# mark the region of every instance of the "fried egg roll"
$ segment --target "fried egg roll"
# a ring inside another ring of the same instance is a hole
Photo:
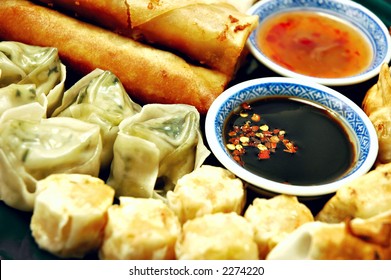
[[[188,104],[196,107],[200,113],[205,113],[215,98],[223,91],[229,80],[228,76],[219,72],[190,64],[186,61],[173,53],[154,48],[82,21],[76,19],[51,9],[23,0],[4,0],[0,6],[0,39],[18,41],[31,45],[48,46],[57,48],[61,59],[66,65],[82,74],[87,74],[98,68],[111,71],[120,79],[131,98],[137,102],[142,103]]]
[[[39,0],[53,7],[70,11],[75,15],[92,21],[108,29],[133,38],[176,51],[198,62],[228,75],[232,75],[236,69],[249,34],[255,29],[258,21],[258,16],[248,15],[239,11],[225,0],[153,0],[126,0],[79,0],[75,1],[61,0]]]

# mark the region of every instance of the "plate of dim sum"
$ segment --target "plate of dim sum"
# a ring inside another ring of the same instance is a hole
[[[254,76],[273,74],[253,59],[246,48],[246,41],[258,22],[258,17],[245,14],[254,1],[211,0],[123,1],[4,0],[0,7],[0,219],[4,221],[0,227],[0,259],[246,259],[280,259],[391,258],[391,249],[382,236],[389,236],[390,210],[389,165],[383,163],[332,195],[319,199],[314,206],[293,196],[282,194],[266,197],[253,193],[246,183],[218,163],[204,140],[204,117],[213,101],[230,85]],[[321,246],[332,242],[323,236],[339,236],[333,246]],[[313,242],[308,244],[299,243],[310,234]],[[386,75],[377,82],[384,88],[388,79]],[[347,254],[349,247],[357,249],[355,255]],[[367,185],[377,185],[368,190]]]
[[[221,0],[166,1],[162,2],[145,0],[135,1],[128,5],[123,1],[51,1],[9,1],[3,1],[1,10],[2,28],[0,38],[30,44],[57,48],[64,63],[84,76],[97,68],[111,71],[120,79],[124,87],[134,100],[140,103],[183,103],[195,106],[201,113],[205,113],[215,97],[221,93],[232,78],[240,60],[248,37],[257,24],[257,16],[250,16]],[[17,26],[13,23],[15,17],[22,19]],[[63,30],[63,32],[53,32],[53,30]],[[30,32],[23,32],[26,27]]]
[[[60,70],[62,65],[55,49],[31,46],[17,42],[2,41],[0,46],[8,66],[1,69],[5,84],[9,79],[10,84],[3,87],[1,125],[1,198],[7,205],[23,211],[30,211],[34,209],[35,187],[37,181],[53,173],[79,173],[98,177],[101,172],[108,172],[108,180],[119,195],[150,197],[155,196],[154,187],[158,178],[162,178],[163,188],[168,188],[179,178],[201,164],[210,153],[203,143],[199,125],[200,114],[194,106],[183,104],[149,104],[142,106],[132,101],[124,89],[119,79],[109,71],[97,69],[82,78],[70,88],[63,92],[60,106],[54,105],[58,100],[49,101],[54,90],[64,85]],[[50,86],[30,84],[31,80],[45,80],[40,77],[49,77],[47,83],[52,82],[53,89],[47,90]],[[46,55],[55,57],[46,60],[47,64],[35,61],[35,57],[41,58]]]

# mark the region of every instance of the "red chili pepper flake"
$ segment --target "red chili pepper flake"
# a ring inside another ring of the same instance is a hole
[[[245,110],[251,110],[252,109],[250,105],[251,104],[249,104],[246,102],[245,102],[241,104],[241,107]]]
[[[228,134],[228,136],[232,137],[235,136],[236,136],[237,132],[235,131],[230,131]]]
[[[251,115],[247,113],[252,110],[250,104],[246,103],[242,103],[240,108],[244,109],[238,114],[245,119],[244,125],[240,126],[235,125],[228,133],[228,141],[227,148],[233,157],[233,159],[241,165],[245,165],[241,157],[246,153],[246,147],[257,147],[259,151],[257,155],[259,160],[271,159],[271,154],[276,152],[279,144],[283,145],[283,151],[289,153],[293,154],[297,152],[298,148],[294,143],[285,137],[287,131],[277,128],[270,130],[269,126],[265,124],[257,125],[259,124],[253,125],[253,122],[259,123],[262,117],[258,114],[254,113]]]
[[[254,113],[251,118],[251,120],[255,122],[259,122],[261,120],[261,116],[257,114]]]
[[[270,157],[270,150],[263,150],[258,153],[258,158],[261,159],[269,159]]]
[[[284,140],[283,142],[286,148],[286,149],[283,150],[286,152],[291,153],[295,153],[297,152],[297,148],[298,147],[294,146],[294,144],[288,140]]]
[[[313,45],[314,43],[314,41],[310,39],[306,38],[301,38],[300,40],[299,38],[299,43],[306,46]]]

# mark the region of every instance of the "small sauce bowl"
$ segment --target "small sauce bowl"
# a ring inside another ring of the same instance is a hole
[[[339,187],[369,171],[375,162],[378,151],[378,140],[376,132],[370,120],[360,107],[339,92],[314,82],[285,77],[272,77],[249,80],[233,86],[222,93],[212,104],[206,116],[205,129],[206,139],[213,154],[222,165],[260,192],[295,195],[299,197],[318,197],[335,192]],[[277,139],[275,147],[270,146],[270,139]],[[345,155],[345,161],[338,158],[343,151]],[[326,125],[336,126],[329,130],[325,129]],[[268,150],[269,158],[260,150]],[[338,167],[345,168],[339,173]],[[343,165],[334,165],[339,161]],[[340,136],[334,138],[335,132]],[[237,135],[231,131],[236,129]],[[335,143],[336,138],[341,142]],[[324,146],[331,147],[323,150]],[[345,149],[352,149],[346,153]],[[240,154],[243,148],[244,154]]]
[[[373,13],[361,5],[351,0],[288,0],[263,0],[258,2],[249,9],[248,13],[259,16],[258,28],[252,32],[248,40],[247,44],[254,57],[267,67],[282,76],[298,78],[306,78],[321,84],[332,86],[350,85],[363,82],[379,74],[381,64],[390,62],[391,56],[391,38],[388,30],[382,21]]]

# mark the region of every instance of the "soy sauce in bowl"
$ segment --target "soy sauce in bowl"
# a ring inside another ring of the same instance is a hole
[[[344,176],[355,165],[357,148],[352,140],[353,134],[348,127],[333,111],[317,103],[300,98],[280,96],[263,97],[248,103],[243,104],[229,115],[224,126],[225,144],[232,156],[244,168],[253,173],[267,179],[277,182],[295,185],[308,186],[328,183]],[[261,153],[265,151],[265,146],[268,151]]]

